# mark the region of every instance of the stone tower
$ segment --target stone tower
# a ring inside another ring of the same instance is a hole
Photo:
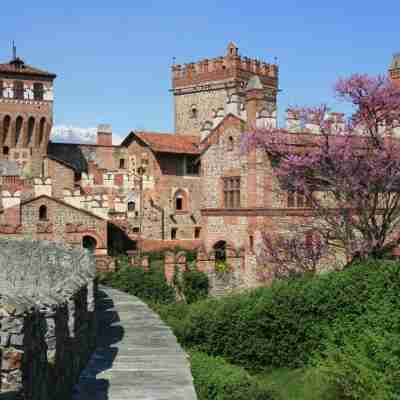
[[[193,63],[172,66],[172,90],[174,95],[175,109],[175,130],[176,134],[199,135],[204,127],[215,126],[229,112],[245,118],[245,89],[250,78],[258,76],[263,85],[266,102],[270,111],[274,111],[276,107],[276,97],[278,89],[278,66],[274,64],[268,64],[258,60],[240,56],[236,45],[232,42],[228,45],[226,55],[212,59],[206,59]]]
[[[400,53],[396,53],[398,54],[394,54],[392,62],[389,68],[389,72],[390,78],[394,81],[399,83],[400,85]]]
[[[14,47],[14,55],[11,61],[0,65],[0,160],[15,160],[23,167],[26,173],[34,176],[39,175],[41,170],[42,159],[46,152],[53,121],[53,82],[57,75],[27,65],[24,61],[16,56]]]

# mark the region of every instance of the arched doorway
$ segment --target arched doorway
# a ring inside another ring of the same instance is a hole
[[[87,249],[92,253],[94,253],[96,249],[97,245],[97,243],[96,239],[91,236],[84,236],[82,240],[82,244],[83,248]]]
[[[213,248],[215,255],[215,260],[216,262],[220,261],[221,262],[225,262],[226,260],[226,242],[224,241],[218,241],[213,247]]]

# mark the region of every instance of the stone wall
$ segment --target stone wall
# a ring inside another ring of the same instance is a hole
[[[96,339],[95,332],[95,295],[96,291],[94,258],[86,251],[74,248],[67,248],[54,243],[23,240],[0,239],[0,359],[1,364],[0,397],[7,396],[17,399],[48,400],[71,400],[73,388],[95,345]]]

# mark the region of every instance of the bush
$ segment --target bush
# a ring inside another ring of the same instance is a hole
[[[398,334],[394,335],[383,332],[379,329],[375,330],[367,329],[357,336],[346,338],[341,346],[331,342],[327,342],[327,348],[322,355],[315,356],[315,366],[312,370],[311,378],[317,377],[321,378],[335,390],[338,399],[359,400],[389,400],[400,399],[400,346]]]
[[[255,369],[260,369],[270,366],[283,366],[294,367],[303,366],[314,352],[324,350],[326,342],[334,330],[335,334],[334,342],[340,343],[349,332],[353,335],[368,326],[378,326],[389,331],[400,331],[400,281],[399,277],[400,269],[397,263],[372,261],[361,265],[353,266],[345,271],[326,274],[312,279],[301,279],[294,281],[275,282],[270,288],[261,288],[248,293],[219,299],[211,299],[192,304],[182,320],[166,317],[182,344],[188,347],[196,346],[200,350],[212,355],[222,356],[232,363]]]
[[[141,267],[133,268],[126,264],[124,260],[120,260],[117,271],[99,275],[99,283],[110,286],[136,296],[147,302],[165,304],[171,303],[175,302],[175,290],[167,284],[163,270],[154,265],[150,265],[149,271],[144,271]]]
[[[270,394],[258,384],[258,382],[247,373],[243,368],[231,365],[223,359],[219,357],[212,357],[200,352],[191,351],[191,366],[196,390],[199,400],[267,400],[271,399]]]
[[[209,280],[207,274],[195,270],[189,269],[182,274],[182,291],[185,299],[188,304],[190,304],[206,298],[207,298],[209,289]]]

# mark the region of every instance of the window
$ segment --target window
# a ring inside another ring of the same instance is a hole
[[[125,159],[120,159],[119,162],[119,167],[120,169],[124,169],[125,167]]]
[[[3,149],[3,155],[8,155],[9,153],[9,147],[7,146],[6,145]]]
[[[47,207],[45,205],[41,205],[43,206],[40,206],[39,211],[39,220],[44,221],[48,220],[47,219]]]
[[[193,117],[195,120],[198,116],[198,111],[196,106],[194,105],[192,105],[190,113],[192,119]]]
[[[44,92],[43,85],[42,83],[34,83],[33,88],[34,96],[34,100],[41,101],[43,100],[43,96]]]
[[[9,133],[9,129],[11,124],[11,117],[8,115],[7,114],[4,118],[3,123],[3,143],[5,143],[7,139]]]
[[[136,202],[131,201],[129,202],[128,203],[128,211],[131,212],[131,211],[135,211],[136,206],[135,203]]]
[[[133,233],[139,233],[140,232],[140,228],[138,227],[134,227],[133,229]]]
[[[14,99],[24,99],[24,85],[22,81],[14,81]]]
[[[17,145],[19,142],[21,135],[22,131],[23,119],[20,115],[16,120],[15,138],[15,144]]]
[[[4,85],[3,81],[1,79],[0,82],[0,98],[1,98],[3,97]]]
[[[199,239],[200,237],[201,232],[201,228],[200,227],[196,227],[194,233],[194,237],[195,239]]]
[[[41,145],[45,135],[46,118],[42,118],[40,121],[39,130],[39,145]]]
[[[182,210],[183,208],[183,199],[181,197],[177,197],[176,200],[176,204],[175,206],[176,210]]]
[[[234,147],[234,141],[232,136],[231,135],[228,139],[228,145],[227,149],[228,151],[232,151]]]
[[[249,247],[252,252],[254,249],[254,239],[253,235],[250,235],[249,238]]]
[[[94,253],[96,249],[97,245],[97,243],[96,239],[90,236],[84,236],[82,240],[82,247],[88,250],[89,250],[90,253]]]
[[[171,231],[171,240],[175,240],[177,235],[177,228],[172,228]]]
[[[200,167],[200,161],[195,158],[191,157],[187,157],[189,158],[186,158],[186,173],[189,175],[199,175]]]
[[[179,190],[175,193],[174,198],[174,206],[176,211],[185,211],[187,208],[187,203],[188,205],[187,198],[187,193],[183,190]]]
[[[32,141],[34,131],[35,119],[32,117],[30,117],[28,121],[28,131],[27,144],[33,144]]]
[[[226,208],[240,208],[240,177],[231,177],[227,178],[223,178],[224,206]]]

